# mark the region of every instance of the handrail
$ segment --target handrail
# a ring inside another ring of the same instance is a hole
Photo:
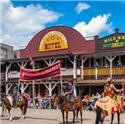
[[[112,74],[114,75],[118,75],[125,74],[125,66],[119,66],[117,67],[112,67]],[[100,67],[98,67],[97,70],[97,74],[100,75],[110,75],[110,68]],[[95,74],[95,68],[84,68],[83,72],[84,71],[83,75],[84,73],[84,76],[94,76]]]

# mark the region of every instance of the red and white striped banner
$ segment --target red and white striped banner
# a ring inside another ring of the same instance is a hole
[[[60,69],[61,67],[60,60],[51,65],[45,68],[33,70],[33,69],[20,68],[20,80],[37,80],[46,78],[51,77],[60,76],[60,72],[61,74]]]

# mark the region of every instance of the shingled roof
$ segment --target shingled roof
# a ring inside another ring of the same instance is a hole
[[[20,51],[20,57],[23,58],[32,57],[47,56],[60,55],[64,54],[63,55],[71,53],[73,54],[77,53],[78,54],[91,54],[95,52],[95,42],[94,40],[88,41],[85,40],[85,39],[79,32],[72,28],[64,26],[53,26],[55,27],[50,27],[41,31],[34,36],[30,41],[26,48]],[[66,49],[50,51],[45,51],[43,52],[39,51],[39,46],[42,38],[49,32],[51,31],[58,31],[62,33],[66,38],[68,42],[68,46],[70,46]]]

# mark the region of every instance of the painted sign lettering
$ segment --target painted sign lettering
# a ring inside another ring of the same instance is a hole
[[[121,36],[116,35],[116,36],[106,38],[105,40],[104,38],[103,44],[103,48],[110,48],[123,47],[125,46],[125,35],[119,35]]]
[[[68,47],[68,43],[66,38],[61,32],[57,31],[51,31],[47,33],[42,39],[39,46],[39,51],[49,51],[56,50],[67,49]]]

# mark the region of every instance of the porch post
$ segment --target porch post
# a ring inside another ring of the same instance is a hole
[[[29,85],[29,84],[24,85],[26,84],[21,84],[20,82],[21,86],[21,92],[23,93]]]
[[[74,85],[74,95],[76,96],[77,95],[76,90],[76,85],[77,81],[76,83],[77,79],[76,81],[77,77],[77,61],[76,63],[77,59],[77,56],[75,54],[73,64],[73,75],[74,83],[73,81]]]
[[[82,57],[81,62],[81,78],[84,79],[84,62],[85,62],[87,58],[85,58],[83,59]]]
[[[33,80],[32,83],[32,90],[33,102],[33,108],[35,108],[35,80]],[[33,67],[31,68],[35,69],[35,66],[33,61]]]
[[[54,82],[48,82],[48,86],[47,83],[44,83],[45,86],[49,92],[49,97],[53,96],[52,95],[52,92],[55,87],[57,84],[58,83],[54,83],[54,85],[51,84]],[[50,101],[50,109],[51,107],[51,99],[49,99]]]
[[[6,66],[6,74],[5,72],[6,76],[6,81],[8,81],[8,72],[10,67],[11,67],[12,63],[10,64],[9,65],[9,66]]]
[[[12,84],[8,85],[10,84],[6,84],[6,94],[9,94],[9,92],[12,86]]]
[[[113,61],[116,57],[117,56],[112,57],[112,56],[109,57],[105,56],[110,63],[110,78],[112,78],[112,69]]]

